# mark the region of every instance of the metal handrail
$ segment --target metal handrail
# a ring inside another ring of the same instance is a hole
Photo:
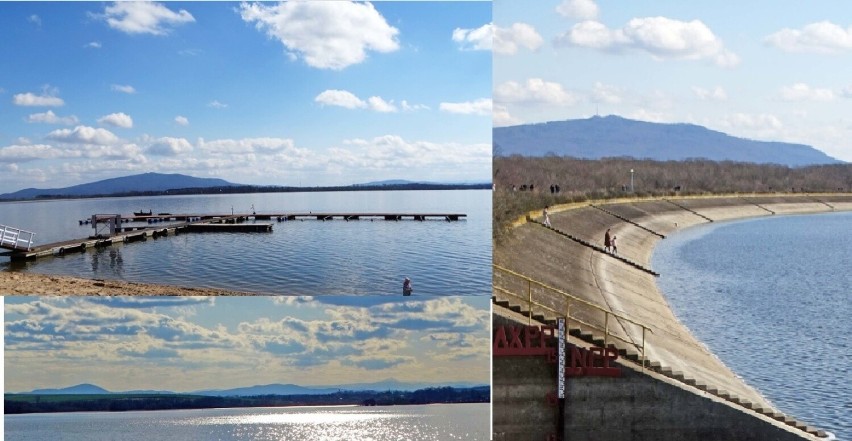
[[[29,231],[3,225],[0,225],[0,245],[10,245],[12,249],[19,249],[22,243],[26,245],[26,250],[30,251],[34,242],[34,237],[36,233]],[[22,238],[22,235],[29,235],[29,239]]]
[[[534,285],[559,294],[566,302],[567,307],[564,316],[566,320],[566,327],[569,320],[573,320],[588,327],[604,332],[604,348],[608,345],[610,334],[608,328],[610,315],[633,324],[642,328],[641,359],[642,370],[645,366],[646,356],[645,351],[646,331],[653,333],[652,329],[648,326],[598,305],[580,298],[548,285],[496,264],[491,265],[495,269],[527,281],[527,293],[526,297],[511,292],[506,289],[492,284],[493,289],[514,297],[525,300],[529,305],[529,323],[531,324],[534,305],[554,313],[559,317],[562,313],[544,305],[534,301],[532,295],[532,286]],[[583,321],[576,317],[570,317],[571,302],[576,302],[605,313],[603,328]],[[616,335],[611,336],[635,347],[637,344]]]

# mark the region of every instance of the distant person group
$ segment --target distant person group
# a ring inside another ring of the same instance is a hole
[[[513,184],[511,188],[512,192],[523,191],[535,191],[535,184],[525,184],[518,186]],[[551,184],[549,188],[551,194],[555,194],[560,193],[561,189],[558,184]]]

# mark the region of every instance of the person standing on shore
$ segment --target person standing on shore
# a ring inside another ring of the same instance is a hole
[[[604,242],[604,247],[606,252],[612,251],[611,250],[611,242],[610,229],[607,229],[605,233]]]
[[[549,220],[548,206],[545,206],[544,211],[543,209],[544,224],[545,226],[550,227],[551,227],[550,218]]]
[[[403,295],[405,296],[409,296],[411,295],[413,290],[412,285],[410,278],[406,277],[405,277],[403,285]]]

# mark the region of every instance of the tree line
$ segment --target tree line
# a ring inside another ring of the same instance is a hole
[[[430,388],[413,391],[341,391],[333,394],[311,395],[284,395],[230,396],[226,397],[177,394],[106,394],[84,395],[52,395],[6,394],[4,399],[5,413],[10,414],[58,412],[166,410],[220,408],[265,407],[337,405],[402,405],[444,403],[485,403],[490,401],[490,387],[482,386],[471,388],[456,388],[448,387]]]

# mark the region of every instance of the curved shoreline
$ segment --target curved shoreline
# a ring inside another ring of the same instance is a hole
[[[513,270],[651,326],[654,332],[648,342],[648,356],[672,372],[680,372],[685,377],[736,396],[756,408],[776,410],[758,391],[747,384],[726,366],[711,352],[677,319],[653,277],[595,250],[560,238],[554,232],[519,219],[514,229],[513,237],[501,244],[495,244],[494,263]],[[608,227],[617,238],[620,254],[647,267],[654,249],[661,237],[677,230],[714,221],[729,220],[785,214],[803,214],[852,210],[852,194],[815,196],[811,195],[726,195],[706,197],[604,201],[569,204],[550,208],[550,218],[554,228],[602,246],[603,233]],[[621,322],[612,332],[636,341],[636,332]],[[639,224],[641,228],[600,209],[605,208]],[[541,218],[542,212],[528,214],[533,219]],[[495,285],[499,277],[495,272]]]

